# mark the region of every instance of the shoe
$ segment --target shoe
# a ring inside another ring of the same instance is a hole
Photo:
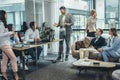
[[[25,70],[28,70],[28,68],[26,64],[25,66]],[[20,67],[23,68],[23,64],[21,62]]]
[[[65,58],[65,61],[68,61],[68,58]]]
[[[14,80],[19,80],[19,77],[16,71],[14,74]]]
[[[4,80],[9,80],[7,79],[3,76],[1,76],[1,79]]]
[[[65,60],[66,61],[68,61],[68,55],[66,55]]]
[[[58,59],[52,61],[52,63],[55,63],[60,61],[61,59],[61,57],[56,58]]]
[[[55,60],[58,61],[62,60],[61,59],[61,57],[59,57]]]

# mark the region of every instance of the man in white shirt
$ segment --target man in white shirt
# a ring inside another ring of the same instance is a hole
[[[35,42],[33,41],[37,42],[35,41],[40,41],[40,38],[38,29],[36,29],[36,24],[33,20],[33,22],[30,22],[30,27],[25,33],[25,40],[28,42]],[[37,47],[37,59],[39,59],[39,57],[43,48],[41,47]],[[33,47],[31,50],[35,50]]]

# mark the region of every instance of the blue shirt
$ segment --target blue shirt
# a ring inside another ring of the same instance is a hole
[[[12,46],[16,44],[18,41],[19,43],[19,39],[15,34],[14,36],[11,40],[10,38],[11,46]]]

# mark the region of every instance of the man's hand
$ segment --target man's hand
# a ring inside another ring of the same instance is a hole
[[[102,52],[103,49],[101,48],[96,49],[100,52]]]
[[[67,25],[66,21],[63,26],[66,27]]]
[[[34,40],[35,42],[39,42],[40,40],[40,38],[35,38]]]
[[[53,26],[57,27],[59,25],[56,23],[54,23]]]

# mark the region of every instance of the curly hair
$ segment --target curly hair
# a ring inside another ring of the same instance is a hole
[[[90,15],[93,16],[94,14],[95,12],[96,14],[96,10],[92,9],[94,10],[91,10]]]

